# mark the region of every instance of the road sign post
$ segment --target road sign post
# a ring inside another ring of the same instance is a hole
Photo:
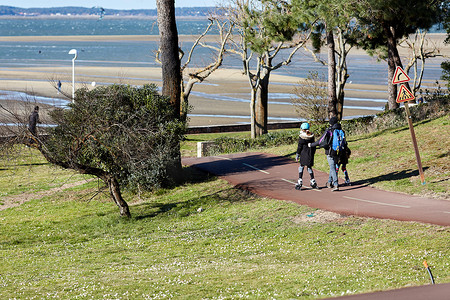
[[[398,103],[404,102],[405,110],[409,127],[410,132],[413,145],[419,172],[421,179],[421,183],[426,184],[424,175],[420,156],[416,138],[414,129],[412,119],[409,108],[408,101],[415,99],[414,95],[408,89],[405,85],[401,84],[399,90],[398,95],[396,101]],[[393,84],[396,84],[406,82],[410,80],[409,76],[405,73],[401,67],[397,67],[393,80]]]

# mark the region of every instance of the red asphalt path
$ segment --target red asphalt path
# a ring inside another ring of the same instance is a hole
[[[450,300],[450,283],[446,283],[444,284],[427,285],[423,286],[409,287],[393,290],[384,291],[346,296],[334,298],[329,298],[327,299],[340,300],[417,300]]]
[[[314,170],[316,180],[319,184],[320,190],[309,189],[309,174],[305,171],[303,176],[304,188],[300,191],[294,189],[298,176],[298,164],[289,158],[262,153],[239,153],[229,155],[194,158],[183,158],[182,163],[221,177],[237,187],[261,196],[282,200],[291,201],[308,206],[342,214],[405,221],[415,221],[446,226],[450,226],[450,201],[419,197],[403,194],[379,190],[364,184],[353,183],[352,186],[342,186],[339,191],[333,192],[324,186],[328,180],[328,174]],[[351,177],[351,168],[348,169]]]

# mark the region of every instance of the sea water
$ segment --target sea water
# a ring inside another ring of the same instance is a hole
[[[36,36],[36,40],[31,42],[18,41],[10,42],[1,42],[0,47],[0,68],[55,66],[71,66],[71,57],[67,54],[70,49],[74,48],[78,50],[77,64],[89,66],[139,66],[160,67],[155,60],[155,54],[158,48],[158,42],[142,41],[41,41],[38,36],[117,35],[158,35],[158,29],[155,18],[111,18],[105,17],[101,20],[96,18],[60,18],[10,18],[0,19],[0,36]],[[348,59],[348,72],[350,76],[349,81],[362,84],[387,84],[387,63],[366,55],[350,55]],[[290,65],[283,67],[275,72],[278,74],[306,77],[312,71],[327,74],[326,67],[314,61],[310,54],[300,50],[294,57]],[[181,19],[177,21],[178,34],[183,35],[191,35],[195,38],[205,30],[209,22],[205,19]],[[442,59],[429,59],[425,71],[424,80],[438,80],[442,73],[440,66]],[[211,57],[210,50],[198,47],[193,58],[193,65],[199,65],[204,57]],[[242,63],[238,57],[231,55],[226,57],[223,66],[227,68],[241,68]],[[185,53],[192,46],[192,42],[185,42],[181,45]],[[278,59],[288,55],[288,50],[278,55]],[[214,27],[210,34],[217,34]]]
[[[74,48],[78,50],[77,66],[106,66],[125,67],[129,66],[150,67],[157,67],[161,65],[155,61],[155,54],[159,43],[154,41],[129,41],[125,40],[97,41],[44,41],[38,36],[78,36],[85,35],[89,36],[104,35],[158,35],[156,20],[149,18],[111,18],[105,17],[101,20],[94,18],[10,18],[0,19],[0,36],[36,36],[36,41],[17,41],[11,42],[5,41],[0,44],[0,68],[60,66],[71,66],[72,55],[68,55],[68,51]],[[387,63],[366,55],[353,55],[351,51],[347,61],[349,77],[348,83],[360,84],[387,85]],[[316,71],[320,74],[327,74],[327,68],[313,60],[310,54],[302,50],[294,56],[290,64],[275,71],[276,74],[295,76],[304,78],[308,76],[311,71]],[[178,34],[183,35],[191,35],[194,39],[205,30],[209,22],[205,19],[181,19],[177,21]],[[440,78],[442,73],[440,66],[442,58],[427,60],[424,75],[424,88],[428,82],[434,82]],[[214,53],[207,49],[198,46],[192,62],[192,66],[201,66],[205,57],[212,57]],[[229,55],[224,60],[223,67],[241,69],[242,63],[238,56]],[[186,53],[191,47],[193,42],[182,42],[181,47]],[[272,102],[285,98],[287,95],[268,95]],[[274,62],[275,64],[290,53],[286,51],[278,55]],[[380,99],[361,99],[361,101],[376,101]],[[381,102],[377,109],[382,110],[384,106]],[[242,101],[249,101],[247,97],[243,97]],[[216,34],[215,27],[210,34]],[[212,99],[218,95],[208,95]],[[282,84],[273,81],[272,84]],[[370,91],[371,95],[376,91]],[[287,97],[293,97],[290,93]]]

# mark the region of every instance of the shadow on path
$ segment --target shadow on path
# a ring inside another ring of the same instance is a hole
[[[414,170],[408,169],[410,170],[405,170],[397,172],[392,172],[387,174],[383,174],[375,177],[364,179],[359,180],[354,182],[352,182],[352,184],[359,185],[370,185],[378,182],[387,181],[395,181],[409,178],[420,175],[418,170]],[[428,169],[428,167],[426,167],[422,169],[424,170],[424,171]]]

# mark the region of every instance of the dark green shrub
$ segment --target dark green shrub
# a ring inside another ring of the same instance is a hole
[[[209,150],[210,154],[227,153],[238,152],[242,152],[246,151],[250,149],[258,149],[286,144],[291,144],[297,142],[298,138],[298,130],[285,130],[281,131],[275,131],[261,136],[254,139],[248,138],[242,138],[220,137],[214,140],[214,146]]]
[[[157,87],[153,85],[146,85],[142,87],[134,87],[126,85],[99,86],[93,90],[79,89],[76,93],[75,102],[69,105],[69,109],[59,109],[52,112],[51,117],[57,126],[49,131],[49,139],[41,145],[40,150],[49,161],[65,168],[71,168],[83,173],[91,174],[99,177],[109,185],[113,199],[117,202],[111,188],[119,189],[117,197],[121,198],[120,193],[120,187],[128,187],[132,189],[150,189],[174,185],[174,171],[180,163],[179,142],[186,129],[186,124],[174,114],[174,110],[167,99],[157,93]]]

